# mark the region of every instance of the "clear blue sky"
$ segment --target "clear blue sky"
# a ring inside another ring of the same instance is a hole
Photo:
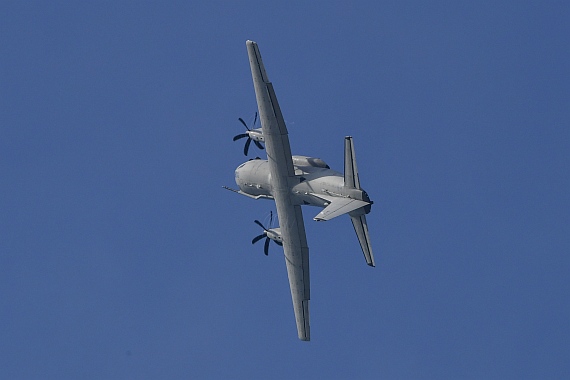
[[[565,1],[446,1],[286,2],[81,2],[5,1],[0,4],[0,377],[7,379],[141,379],[234,378],[539,379],[570,378],[570,96],[569,3]],[[230,140],[243,129],[236,118],[252,119],[256,106],[245,44],[248,38],[257,41],[288,125],[293,153],[317,156],[342,171],[344,135],[354,136],[361,181],[375,203],[368,218],[377,267],[367,267],[348,218],[317,224],[311,220],[319,209],[304,208],[311,259],[311,343],[298,341],[283,256],[276,245],[265,258],[261,245],[251,246],[251,239],[260,232],[252,220],[266,217],[274,204],[251,200],[223,190],[221,185],[234,185],[233,170],[243,161],[242,144]]]

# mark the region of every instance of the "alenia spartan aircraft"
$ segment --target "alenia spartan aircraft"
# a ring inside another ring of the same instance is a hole
[[[240,190],[225,188],[254,199],[271,199],[275,201],[280,228],[265,228],[260,222],[255,221],[263,230],[262,234],[253,239],[252,244],[266,237],[264,250],[266,255],[270,239],[283,246],[299,339],[306,341],[310,341],[309,306],[310,294],[309,253],[301,207],[303,205],[319,206],[324,209],[314,217],[314,221],[326,221],[344,214],[348,214],[352,222],[366,261],[369,266],[375,266],[366,219],[373,203],[360,185],[352,137],[345,137],[344,146],[344,175],[331,169],[325,162],[318,158],[303,156],[292,156],[288,136],[288,132],[272,85],[267,76],[257,44],[251,40],[246,42],[261,123],[261,128],[251,130],[241,118],[240,120],[248,132],[234,137],[235,140],[247,137],[244,152],[246,156],[252,140],[259,148],[263,148],[260,142],[264,142],[268,160],[256,158],[239,165],[235,171],[235,180]]]

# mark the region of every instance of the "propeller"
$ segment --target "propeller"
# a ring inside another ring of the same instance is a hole
[[[243,138],[247,138],[247,140],[244,147],[244,155],[246,155],[247,156],[251,142],[253,141],[258,148],[263,150],[264,148],[259,141],[255,140],[252,139],[249,133],[254,128],[250,129],[242,118],[238,118],[238,119],[244,126],[248,132],[241,134],[239,134],[233,137],[233,141],[236,141]],[[256,112],[254,117],[254,121],[252,127],[256,127],[255,126],[257,119],[257,112]]]
[[[256,220],[253,221],[262,228],[264,232],[261,234],[257,236],[252,239],[252,244],[254,244],[261,240],[265,237],[266,239],[264,245],[264,253],[267,257],[269,248],[270,240],[273,240],[277,245],[282,246],[283,244],[279,241],[271,239],[268,235],[269,229],[265,228],[265,227],[260,221]],[[271,211],[270,222],[270,226],[272,222],[272,213]]]

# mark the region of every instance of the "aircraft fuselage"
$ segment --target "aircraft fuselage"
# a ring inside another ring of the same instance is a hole
[[[367,194],[364,190],[345,187],[344,182],[344,176],[340,173],[331,169],[321,159],[302,156],[292,156],[295,170],[295,177],[291,184],[291,200],[298,205],[310,205],[323,208],[329,205],[331,197],[341,197],[371,202]],[[235,180],[241,191],[252,196],[261,196],[268,199],[273,197],[269,164],[267,160],[254,159],[241,164],[235,171]],[[370,204],[356,214],[366,214],[370,212]]]

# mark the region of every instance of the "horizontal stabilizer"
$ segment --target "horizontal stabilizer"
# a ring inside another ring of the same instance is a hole
[[[336,217],[350,212],[370,204],[369,202],[349,198],[337,197],[332,197],[331,203],[322,211],[317,215],[314,218],[315,221],[326,221]]]

